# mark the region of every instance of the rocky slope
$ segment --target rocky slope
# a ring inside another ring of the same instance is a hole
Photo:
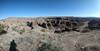
[[[17,45],[16,48],[17,51],[100,51],[100,33],[99,35],[100,31],[100,18],[89,18],[73,17],[62,17],[58,16],[60,17],[48,17],[32,18],[13,18],[13,17],[5,19],[0,21],[0,51],[9,51],[9,48],[10,50],[12,40],[14,40],[16,45]]]

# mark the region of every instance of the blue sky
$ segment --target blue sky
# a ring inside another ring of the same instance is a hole
[[[98,16],[99,18],[100,14],[99,15],[100,12],[99,8],[100,8],[99,6],[100,4],[99,5],[100,1],[98,0],[0,0],[0,18],[13,17],[25,17],[40,16],[83,16],[81,17],[86,16]]]

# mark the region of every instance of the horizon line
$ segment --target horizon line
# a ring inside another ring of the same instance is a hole
[[[92,16],[10,16],[6,17],[0,18],[0,20],[10,18],[41,18],[44,17],[42,18],[51,17],[74,17],[87,18],[100,18],[100,17]]]

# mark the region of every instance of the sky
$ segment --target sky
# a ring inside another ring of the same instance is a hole
[[[88,16],[95,17],[93,16],[97,17],[100,17],[100,13],[99,15],[100,11],[100,0],[0,0],[0,18],[13,17],[32,17],[36,16],[34,17],[39,16],[75,16],[88,17]]]

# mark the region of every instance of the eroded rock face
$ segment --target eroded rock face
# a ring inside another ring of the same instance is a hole
[[[78,19],[71,18],[65,17],[66,18],[60,17],[56,17],[52,18],[47,18],[43,19],[46,21],[41,24],[37,24],[40,26],[47,29],[54,30],[55,33],[59,33],[71,31],[78,31],[80,30],[76,30],[81,26],[83,26],[85,21],[83,21],[83,20],[78,18]],[[83,24],[83,25],[80,24],[84,23]]]
[[[89,28],[91,30],[94,29],[92,30],[96,29],[100,29],[100,20],[95,19],[91,19],[90,17],[90,19],[86,18],[79,18],[75,17],[77,18],[73,17],[75,18],[71,17],[55,17],[51,18],[47,18],[43,19],[45,21],[41,24],[37,24],[40,26],[47,29],[54,30],[54,33],[59,33],[72,31],[83,32],[89,32]]]
[[[92,20],[88,23],[89,27],[88,25],[89,29],[94,30],[98,29],[99,31],[100,29],[100,20]]]

